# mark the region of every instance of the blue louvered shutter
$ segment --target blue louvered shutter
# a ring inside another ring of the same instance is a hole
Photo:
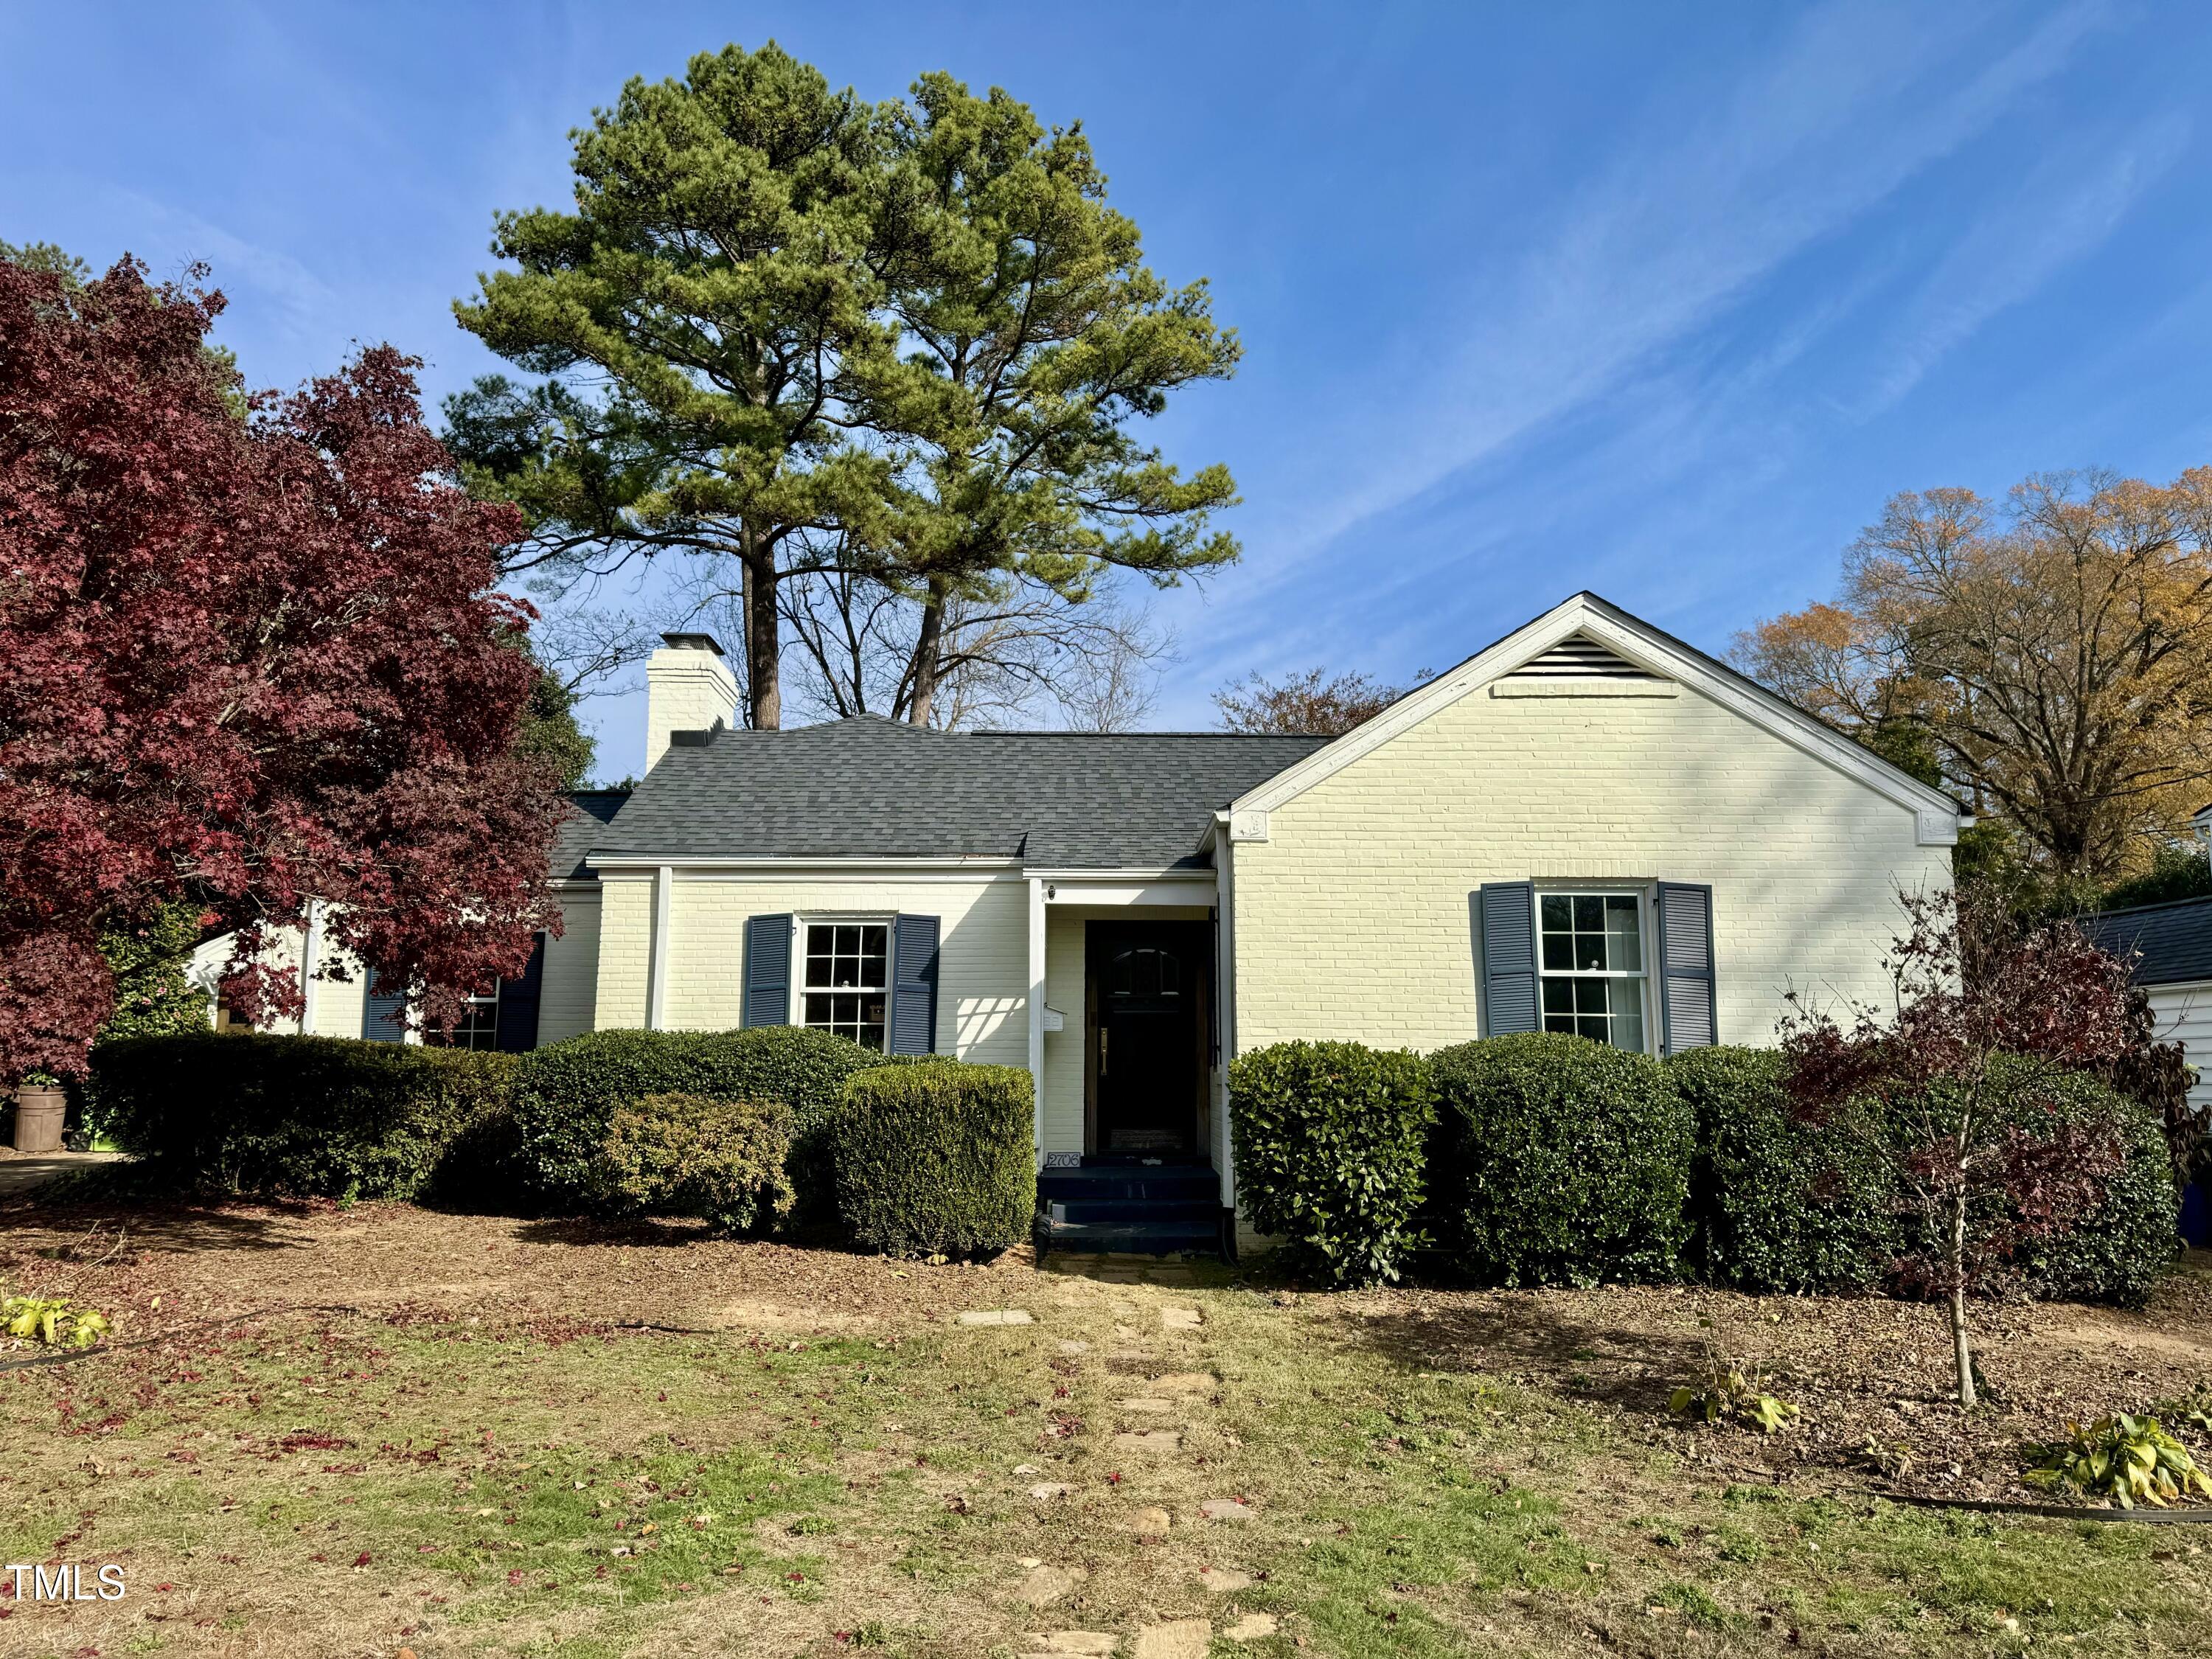
[[[789,1024],[793,915],[787,913],[750,916],[746,921],[744,942],[742,1024],[745,1028]]]
[[[1663,1053],[1668,1055],[1718,1042],[1711,886],[1662,882],[1656,888]]]
[[[535,937],[532,951],[522,975],[501,981],[496,1009],[495,1043],[498,1051],[512,1053],[526,1052],[537,1047],[542,984],[548,937],[541,932]]]
[[[895,919],[890,1016],[888,1031],[888,1052],[900,1056],[934,1054],[940,920],[937,916],[902,914]]]
[[[404,1042],[406,1030],[401,1020],[407,1002],[404,991],[387,992],[384,975],[371,969],[364,1000],[362,1037],[369,1041],[392,1043]]]
[[[1492,1036],[1534,1032],[1540,1029],[1534,939],[1533,882],[1485,884],[1471,898],[1482,969],[1484,1034]]]

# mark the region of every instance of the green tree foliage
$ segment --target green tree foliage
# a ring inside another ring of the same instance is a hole
[[[544,763],[564,789],[579,788],[592,769],[596,751],[595,739],[582,729],[574,716],[575,694],[556,673],[543,670],[532,690],[516,734],[516,747],[522,754]]]
[[[1144,265],[1135,226],[1105,204],[1103,178],[1079,128],[1046,133],[1027,107],[997,90],[981,99],[942,74],[917,82],[913,100],[871,107],[771,45],[695,57],[681,82],[634,82],[575,138],[575,208],[501,215],[494,246],[514,267],[487,275],[459,321],[538,383],[489,376],[447,404],[451,443],[472,487],[521,505],[534,531],[520,561],[554,580],[669,551],[693,556],[742,611],[748,720],[780,725],[787,584],[858,575],[917,610],[897,705],[926,724],[945,665],[945,620],[956,605],[1000,607],[1030,588],[1079,605],[1113,567],[1163,582],[1234,559],[1236,544],[1207,526],[1234,487],[1218,465],[1183,477],[1127,431],[1178,386],[1230,374],[1238,349],[1212,322],[1203,283],[1171,290]]]
[[[532,388],[492,376],[447,405],[451,433],[471,486],[514,500],[532,520],[537,561],[575,565],[676,550],[734,562],[743,573],[750,723],[781,723],[777,586],[811,533],[867,520],[885,494],[889,464],[851,440],[842,419],[849,358],[890,356],[890,336],[873,314],[878,289],[867,258],[880,152],[866,106],[772,45],[696,56],[681,82],[635,80],[574,138],[574,211],[540,208],[498,216],[494,249],[515,266],[483,276],[478,298],[456,306],[461,325],[526,371],[555,377]]]
[[[157,907],[142,924],[103,933],[98,947],[113,977],[114,1010],[94,1041],[100,1042],[130,1037],[155,1036],[204,1030],[208,1026],[209,996],[185,978],[190,957],[203,936],[202,908],[196,902],[175,902]]]
[[[1212,514],[1236,499],[1227,468],[1214,464],[1187,478],[1128,431],[1133,418],[1158,415],[1176,388],[1231,374],[1240,348],[1213,320],[1204,282],[1171,289],[1144,264],[1137,225],[1107,204],[1105,178],[1079,125],[1046,132],[1028,106],[997,88],[980,98],[950,75],[933,72],[916,82],[911,102],[887,105],[878,118],[888,167],[876,233],[885,264],[882,301],[906,349],[894,373],[863,363],[862,414],[904,458],[889,541],[872,550],[921,602],[910,669],[908,718],[929,723],[949,602],[1003,602],[1018,574],[1079,605],[1107,566],[1138,570],[1161,585],[1235,560],[1236,541],[1208,528]]]

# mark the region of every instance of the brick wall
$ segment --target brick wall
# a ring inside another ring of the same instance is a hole
[[[1268,840],[1234,847],[1238,1047],[1292,1038],[1340,1038],[1427,1050],[1480,1035],[1478,966],[1468,896],[1484,882],[1528,879],[1693,882],[1712,886],[1719,1029],[1723,1042],[1767,1044],[1791,986],[1821,998],[1881,995],[1880,956],[1898,926],[1897,888],[1949,884],[1949,848],[1917,846],[1913,812],[1685,686],[1672,695],[1466,696],[1272,813]]]

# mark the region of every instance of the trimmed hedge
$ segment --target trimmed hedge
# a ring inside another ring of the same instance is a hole
[[[654,1095],[684,1094],[725,1101],[775,1101],[790,1108],[792,1150],[787,1164],[801,1220],[827,1220],[834,1206],[828,1129],[848,1079],[858,1072],[887,1065],[886,1057],[846,1038],[805,1027],[775,1026],[719,1032],[615,1030],[588,1033],[521,1055],[515,1082],[515,1110],[524,1166],[544,1202],[556,1207],[589,1207],[596,1201],[592,1168],[618,1106]]]
[[[831,1130],[838,1216],[854,1243],[894,1255],[965,1255],[998,1250],[1029,1237],[1036,1206],[1033,1081],[1027,1070],[939,1059],[858,1073],[848,1080]]]
[[[1296,1267],[1332,1285],[1363,1285],[1397,1279],[1407,1255],[1427,1241],[1411,1224],[1423,1200],[1426,1137],[1436,1115],[1428,1066],[1413,1053],[1377,1051],[1356,1043],[1291,1042],[1253,1050],[1237,1058],[1229,1068],[1230,1104],[1238,1194],[1255,1228],[1282,1237]]]
[[[512,1055],[322,1036],[201,1032],[103,1042],[93,1052],[91,1083],[100,1103],[104,1133],[145,1164],[144,1173],[158,1187],[268,1195],[497,1202],[509,1197],[513,1181],[509,1086],[516,1065]]]
[[[690,1095],[662,1093],[617,1106],[593,1164],[596,1206],[611,1214],[697,1217],[723,1231],[743,1232],[773,1224],[789,1212],[794,1197],[785,1170],[790,1146],[791,1109],[781,1102],[726,1102]]]
[[[1573,1036],[1539,1034],[1495,1037],[1441,1050],[1429,1059],[1437,1098],[1454,1114],[1457,1156],[1447,1196],[1457,1235],[1451,1243],[1461,1267],[1481,1281],[1524,1286],[1674,1278],[1688,1231],[1686,1200],[1694,1141],[1692,1114],[1660,1062]]]
[[[1690,1210],[1694,1236],[1690,1259],[1705,1281],[1758,1293],[1863,1292],[1881,1285],[1900,1244],[1892,1170],[1878,1151],[1847,1136],[1824,1132],[1792,1118],[1783,1088],[1784,1057],[1776,1050],[1713,1046],[1686,1051],[1666,1063],[1674,1085],[1694,1115],[1698,1152],[1692,1176]]]
[[[2012,1264],[2031,1296],[2142,1307],[2179,1252],[2179,1190],[2160,1114],[2086,1074],[2065,1078],[2059,1091],[2059,1113],[2069,1121],[2113,1126],[2119,1132],[2127,1160],[2108,1183],[2106,1200],[2096,1212],[2065,1231],[2029,1240],[2015,1255]]]

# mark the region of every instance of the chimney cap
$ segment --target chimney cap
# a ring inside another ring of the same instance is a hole
[[[711,634],[702,632],[665,632],[660,636],[665,645],[672,649],[708,651],[719,657],[726,654],[719,641]]]

